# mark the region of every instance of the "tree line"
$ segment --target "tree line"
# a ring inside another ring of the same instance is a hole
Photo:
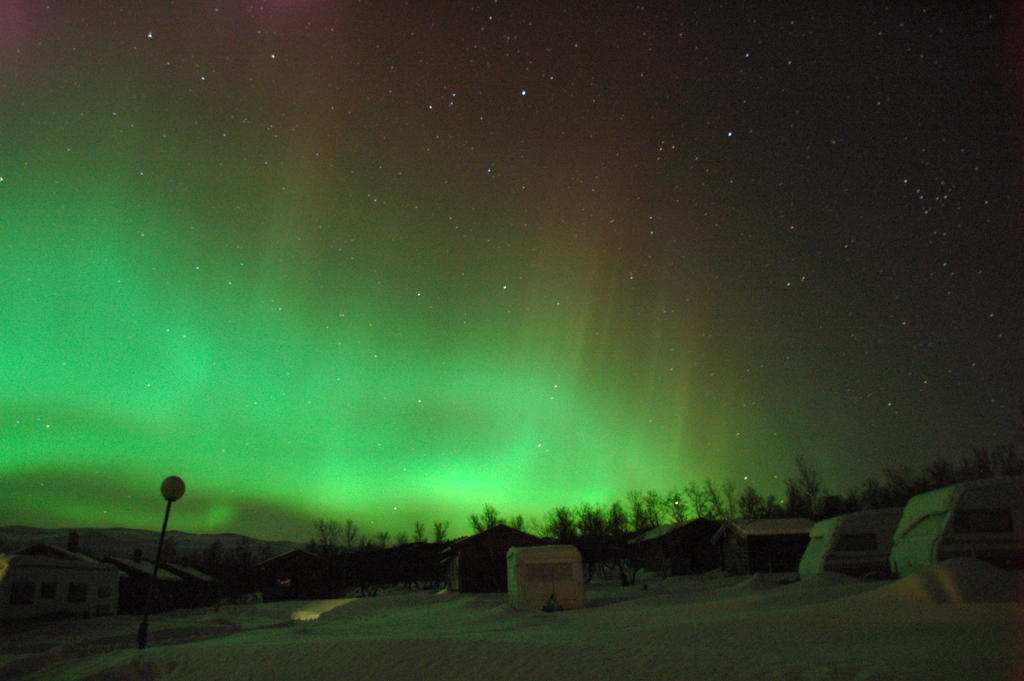
[[[608,504],[585,503],[553,507],[542,518],[526,520],[521,514],[504,516],[489,502],[467,518],[475,534],[502,524],[580,548],[590,578],[599,568],[618,574],[624,583],[630,582],[637,566],[629,561],[628,539],[664,524],[701,517],[722,522],[763,518],[804,517],[816,520],[862,510],[902,506],[915,495],[955,483],[997,476],[1024,475],[1023,447],[1005,445],[991,449],[978,448],[956,461],[937,459],[916,471],[905,465],[888,466],[878,475],[843,493],[826,489],[821,474],[802,456],[795,457],[793,474],[784,481],[784,496],[763,495],[751,484],[739,489],[733,481],[716,482],[709,478],[664,492],[635,490]],[[306,550],[322,558],[331,582],[326,591],[334,595],[355,588],[369,594],[381,584],[415,583],[435,585],[444,579],[440,571],[441,550],[450,543],[448,521],[434,521],[431,527],[417,520],[411,532],[364,534],[352,519],[341,522],[321,518],[313,521],[313,533]],[[227,598],[259,590],[259,564],[271,557],[271,545],[242,536],[233,547],[215,541],[199,551],[182,554],[171,536],[165,542],[163,560],[193,566],[219,579]],[[0,536],[0,553],[11,549]],[[1018,438],[1024,445],[1024,420]]]
[[[977,448],[956,463],[939,458],[916,472],[906,465],[887,466],[880,477],[873,477],[844,493],[831,492],[824,485],[822,475],[802,456],[795,457],[795,474],[784,481],[785,496],[763,495],[751,484],[739,491],[732,481],[718,483],[709,478],[700,483],[690,482],[684,488],[661,493],[655,490],[628,492],[625,502],[615,501],[606,506],[587,504],[554,507],[532,529],[537,533],[562,541],[570,541],[575,537],[642,533],[666,523],[676,523],[699,517],[724,522],[746,519],[801,517],[817,520],[863,510],[903,506],[914,495],[960,482],[991,477],[1024,474],[1024,461],[1014,447],[1008,445],[991,449]],[[484,518],[498,516],[497,512],[485,505]]]
[[[954,462],[938,458],[916,472],[906,465],[886,466],[879,477],[873,477],[843,493],[831,491],[825,487],[821,473],[801,455],[794,459],[795,473],[784,481],[785,495],[762,494],[751,484],[739,489],[733,481],[716,482],[710,478],[665,492],[632,490],[624,498],[606,505],[587,503],[557,506],[538,519],[525,520],[521,514],[505,516],[492,504],[485,503],[480,513],[473,513],[466,518],[475,534],[502,524],[530,533],[569,543],[579,538],[609,536],[633,536],[667,523],[676,523],[700,517],[723,522],[747,519],[802,517],[817,520],[862,510],[903,506],[914,495],[960,482],[991,477],[1024,474],[1024,459],[1011,444],[992,449],[978,448]],[[314,535],[308,544],[311,552],[323,554],[336,550],[363,550],[431,541],[440,545],[447,541],[449,522],[435,522],[429,538],[423,522],[416,522],[412,534],[399,533],[392,538],[388,532],[379,532],[372,536],[363,536],[352,519],[341,523],[324,519],[313,521]]]

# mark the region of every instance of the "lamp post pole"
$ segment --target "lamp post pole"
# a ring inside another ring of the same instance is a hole
[[[142,617],[137,636],[139,650],[146,648],[148,636],[148,619],[152,593],[157,576],[172,503],[183,496],[185,492],[185,482],[178,476],[168,476],[161,485],[161,493],[167,502],[156,554],[153,571],[147,585]]]

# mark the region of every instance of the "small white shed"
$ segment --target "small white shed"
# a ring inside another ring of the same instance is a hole
[[[511,547],[506,554],[510,606],[520,609],[551,610],[581,608],[586,604],[581,554],[574,545],[546,545],[525,547]]]

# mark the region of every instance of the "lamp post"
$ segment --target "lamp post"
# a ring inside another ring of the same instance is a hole
[[[154,564],[153,572],[147,586],[143,610],[143,618],[140,624],[137,637],[139,649],[143,649],[147,646],[148,630],[148,617],[152,591],[159,567],[165,535],[172,503],[182,497],[185,492],[185,483],[179,476],[169,476],[161,483],[161,494],[166,499],[167,503]]]

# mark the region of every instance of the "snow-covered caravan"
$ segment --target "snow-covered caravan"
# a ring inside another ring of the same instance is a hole
[[[581,554],[574,545],[547,545],[527,547],[511,547],[507,552],[508,591],[511,607],[523,609],[568,609],[585,607],[586,601],[584,588]]]
[[[0,621],[59,615],[116,615],[118,604],[118,570],[113,566],[96,561],[86,556],[51,546],[36,546],[14,554],[0,555]]]
[[[884,573],[889,571],[889,556],[893,541],[893,536],[902,514],[902,508],[884,508],[845,514],[820,521],[811,528],[810,541],[802,556],[798,571],[802,578],[825,571],[842,573],[857,577],[861,577],[869,573]]]
[[[979,558],[999,567],[1024,568],[1024,475],[964,482],[918,495],[909,500],[895,534],[890,559],[891,570],[904,577],[948,558],[967,556]]]

